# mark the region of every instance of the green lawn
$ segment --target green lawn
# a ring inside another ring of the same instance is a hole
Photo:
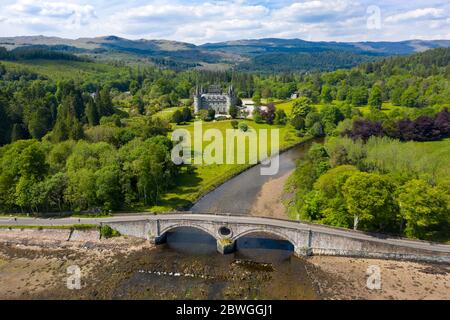
[[[391,103],[383,103],[381,111],[386,113],[387,114],[395,110],[400,110],[404,109],[411,110],[411,108],[404,107],[400,106],[395,106]],[[370,106],[367,105],[367,106],[358,107],[359,110],[364,114],[368,114],[370,111]]]
[[[290,115],[293,107],[293,104],[299,99],[292,99],[294,100],[285,101],[280,103],[276,103],[275,105],[277,109],[281,109],[285,111],[288,116]],[[315,104],[313,105],[319,112],[324,106],[324,104],[320,104],[320,103],[319,104]]]
[[[148,208],[139,208],[148,211],[155,212],[168,211],[183,207],[188,207],[205,194],[234,176],[252,166],[248,164],[215,164],[207,165],[193,165],[191,172],[184,168],[182,173],[178,177],[176,181],[177,187],[163,195],[159,205]],[[280,149],[286,149],[309,138],[307,137],[297,137],[294,129],[290,127],[280,126],[272,126],[265,124],[257,124],[252,121],[246,120],[241,120],[249,125],[250,129],[258,134],[260,129],[268,129],[268,137],[270,137],[270,130],[276,128],[280,130],[279,135],[279,141]],[[232,129],[230,121],[220,121],[218,122],[206,122],[203,126],[203,133],[208,129],[217,129],[222,133],[225,139],[226,129]],[[190,123],[186,125],[175,126],[175,128],[182,128],[188,130],[193,138],[194,123]],[[211,142],[203,142],[203,149]],[[245,149],[246,155],[248,159],[248,144]],[[270,139],[267,144],[270,145]]]
[[[293,105],[298,99],[293,99],[295,100],[291,100],[279,103],[276,104],[276,108],[281,109],[285,111],[287,115],[290,115],[291,111],[292,111]],[[399,106],[395,106],[390,103],[383,103],[382,109],[381,110],[386,113],[389,113],[395,110],[401,110],[407,108],[405,107]],[[370,106],[366,105],[368,106],[363,106],[357,108],[364,114],[366,114],[370,112]],[[326,105],[321,103],[322,104],[318,104],[312,105],[315,107],[320,111],[320,109],[324,107]],[[339,105],[343,102],[334,100],[332,104]],[[412,108],[408,108],[406,109],[410,109]]]
[[[167,108],[154,114],[153,117],[155,118],[159,118],[170,122],[172,121],[172,117],[175,112],[175,111],[180,110],[180,111],[184,108],[182,107],[170,107],[172,108]]]

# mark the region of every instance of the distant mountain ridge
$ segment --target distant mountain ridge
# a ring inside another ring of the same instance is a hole
[[[239,40],[197,45],[183,42],[164,40],[131,40],[115,36],[110,36],[91,38],[67,39],[55,37],[37,36],[24,36],[20,37],[6,37],[0,38],[0,46],[10,50],[20,47],[43,47],[51,50],[68,52],[101,60],[123,61],[127,63],[150,63],[177,69],[201,68],[210,69],[225,69],[233,67],[237,69],[262,72],[327,71],[339,68],[346,68],[381,57],[395,55],[405,55],[441,47],[450,47],[450,40],[411,40],[396,42],[317,42],[296,39],[282,39],[274,38]]]

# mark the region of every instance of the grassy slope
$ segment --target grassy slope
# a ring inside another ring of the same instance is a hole
[[[149,211],[167,211],[179,207],[185,207],[189,206],[205,194],[239,173],[250,167],[248,164],[214,164],[210,165],[194,165],[194,172],[183,171],[176,180],[177,187],[164,195],[158,206],[143,209]],[[270,129],[275,128],[279,129],[280,149],[286,149],[307,139],[295,136],[295,130],[289,127],[284,127],[272,126],[265,124],[257,124],[252,121],[246,121],[250,128],[258,133],[260,129]],[[208,129],[218,129],[225,138],[226,129],[233,129],[229,121],[220,121],[218,122],[212,122],[204,123],[203,128],[203,133]],[[191,123],[187,125],[176,126],[175,128],[180,128],[188,130],[193,138],[193,131],[194,125]],[[246,148],[246,159],[248,159],[248,145]],[[203,142],[204,149],[210,142]],[[268,135],[270,139],[270,130]],[[268,146],[271,143],[269,139]]]

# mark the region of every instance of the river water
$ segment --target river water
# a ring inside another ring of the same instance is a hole
[[[166,244],[159,246],[149,254],[139,258],[144,259],[130,277],[116,289],[115,298],[187,299],[314,299],[318,298],[312,282],[307,275],[308,261],[294,257],[292,244],[284,240],[265,234],[252,234],[238,240],[236,253],[224,255],[217,253],[215,238],[201,231],[187,228],[178,228],[168,234]],[[261,192],[266,184],[289,175],[294,169],[297,161],[305,155],[312,142],[308,142],[291,149],[280,155],[280,170],[276,176],[260,176],[260,165],[256,166],[228,181],[204,197],[193,206],[191,211],[198,213],[212,212],[250,214]],[[284,186],[276,184],[280,191]]]
[[[138,262],[127,268],[135,268],[131,275],[114,288],[113,298],[118,299],[295,299],[318,299],[317,294],[311,281],[307,275],[308,261],[293,257],[291,244],[283,240],[273,238],[271,239],[264,235],[254,235],[237,240],[237,250],[234,254],[222,255],[216,252],[216,240],[206,233],[187,228],[180,228],[175,231],[168,233],[166,244],[159,246],[147,254],[139,254]]]

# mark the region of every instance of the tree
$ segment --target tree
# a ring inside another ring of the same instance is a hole
[[[215,119],[216,111],[213,109],[209,109],[208,112],[208,117],[209,121],[211,121]]]
[[[361,172],[353,175],[347,180],[342,189],[343,194],[346,201],[348,212],[354,219],[353,227],[356,231],[362,225],[364,229],[372,229],[371,226],[378,225],[380,232],[391,222],[395,221],[396,217],[395,213],[396,205],[393,195],[395,190],[395,186],[387,177],[377,174]]]
[[[99,118],[112,115],[114,112],[112,101],[110,94],[110,89],[106,86],[104,86],[101,90],[97,91],[95,98],[95,104],[97,108],[97,113]]]
[[[345,165],[331,169],[319,177],[314,184],[313,195],[309,199],[304,209],[306,214],[310,215],[313,212],[317,219],[321,223],[342,227],[350,227],[352,224],[352,220],[349,214],[344,197],[342,193],[342,188],[349,177],[359,172],[357,168],[353,166]]]
[[[28,133],[24,127],[24,125],[19,123],[14,123],[12,127],[11,134],[11,139],[10,137],[11,142],[14,142],[20,140],[27,139],[28,137]]]
[[[190,122],[192,119],[193,118],[191,110],[189,107],[185,107],[182,109],[182,113],[183,121],[186,122]]]
[[[229,110],[229,113],[232,118],[235,119],[238,117],[238,111],[239,111],[237,107],[237,106],[232,105]]]
[[[351,89],[351,101],[354,106],[363,106],[367,104],[368,100],[368,92],[366,87],[364,86],[358,86]]]
[[[373,136],[377,136],[381,137],[384,136],[384,130],[382,125],[380,122],[372,121],[364,119],[358,119],[353,122],[353,128],[350,130],[344,130],[343,134],[355,140],[362,139],[360,140],[366,141]]]
[[[262,123],[263,121],[262,113],[259,107],[255,107],[254,111],[253,112],[253,119],[255,122],[256,123]]]
[[[410,107],[418,107],[419,105],[419,93],[417,88],[413,86],[409,86],[403,93],[401,96],[401,103],[403,106]]]
[[[275,113],[275,117],[274,122],[276,125],[285,125],[287,122],[287,116],[284,110],[282,109],[276,109]]]
[[[448,137],[450,134],[450,113],[446,107],[445,109],[438,113],[434,121],[434,129],[439,131],[440,135],[440,138]]]
[[[297,130],[303,130],[305,127],[305,120],[308,114],[313,111],[313,109],[311,105],[311,101],[310,99],[305,97],[301,97],[296,101],[294,102],[291,114],[291,118],[290,121],[292,126]]]
[[[322,87],[321,98],[324,103],[331,103],[333,100],[332,94],[332,90],[330,86],[326,85],[325,85]]]
[[[172,118],[172,122],[178,124],[180,124],[184,122],[184,118],[183,113],[179,110],[177,110],[173,113]]]
[[[4,144],[9,143],[10,140],[8,136],[11,124],[9,118],[8,118],[6,113],[7,105],[8,104],[7,99],[3,99],[3,98],[0,91],[0,146]]]
[[[90,98],[86,106],[86,110],[85,111],[89,126],[93,127],[99,124],[99,117],[97,111],[97,107],[95,104],[94,100],[91,98]]]
[[[292,109],[291,115],[294,116],[299,116],[303,118],[304,119],[312,110],[311,101],[310,99],[305,97],[301,97],[301,98],[294,102]]]
[[[345,117],[341,110],[336,106],[332,105],[328,105],[323,108],[320,112],[321,120],[325,123],[330,123],[334,125],[336,125],[340,122],[345,119]]]
[[[267,106],[267,108],[262,114],[263,119],[265,120],[267,124],[273,124],[275,117],[276,108],[274,104],[273,103],[269,103]]]
[[[324,130],[322,124],[320,122],[316,122],[310,129],[310,134],[317,138],[319,137],[323,137],[324,135]]]
[[[303,117],[299,115],[293,115],[295,116],[291,116],[290,122],[293,127],[297,130],[301,130],[305,129],[305,121]]]
[[[20,176],[28,178],[34,178],[40,180],[45,176],[48,168],[46,161],[46,156],[44,150],[39,142],[35,142],[23,150],[18,159],[17,160],[19,164]]]
[[[382,101],[383,103],[382,97],[382,93],[381,89],[379,85],[374,85],[371,90],[370,93],[369,99],[368,101],[370,106],[378,109],[381,110],[382,106]]]
[[[450,196],[437,187],[432,187],[422,180],[413,179],[409,181],[401,187],[397,197],[400,209],[401,216],[406,222],[406,227],[405,232],[407,236],[423,239],[431,239],[439,233],[445,232],[445,228],[449,221],[450,213]]]
[[[110,165],[102,168],[95,173],[96,185],[96,195],[99,202],[105,210],[115,210],[119,209],[123,201],[122,197],[120,180],[119,175],[119,169],[114,165]]]

